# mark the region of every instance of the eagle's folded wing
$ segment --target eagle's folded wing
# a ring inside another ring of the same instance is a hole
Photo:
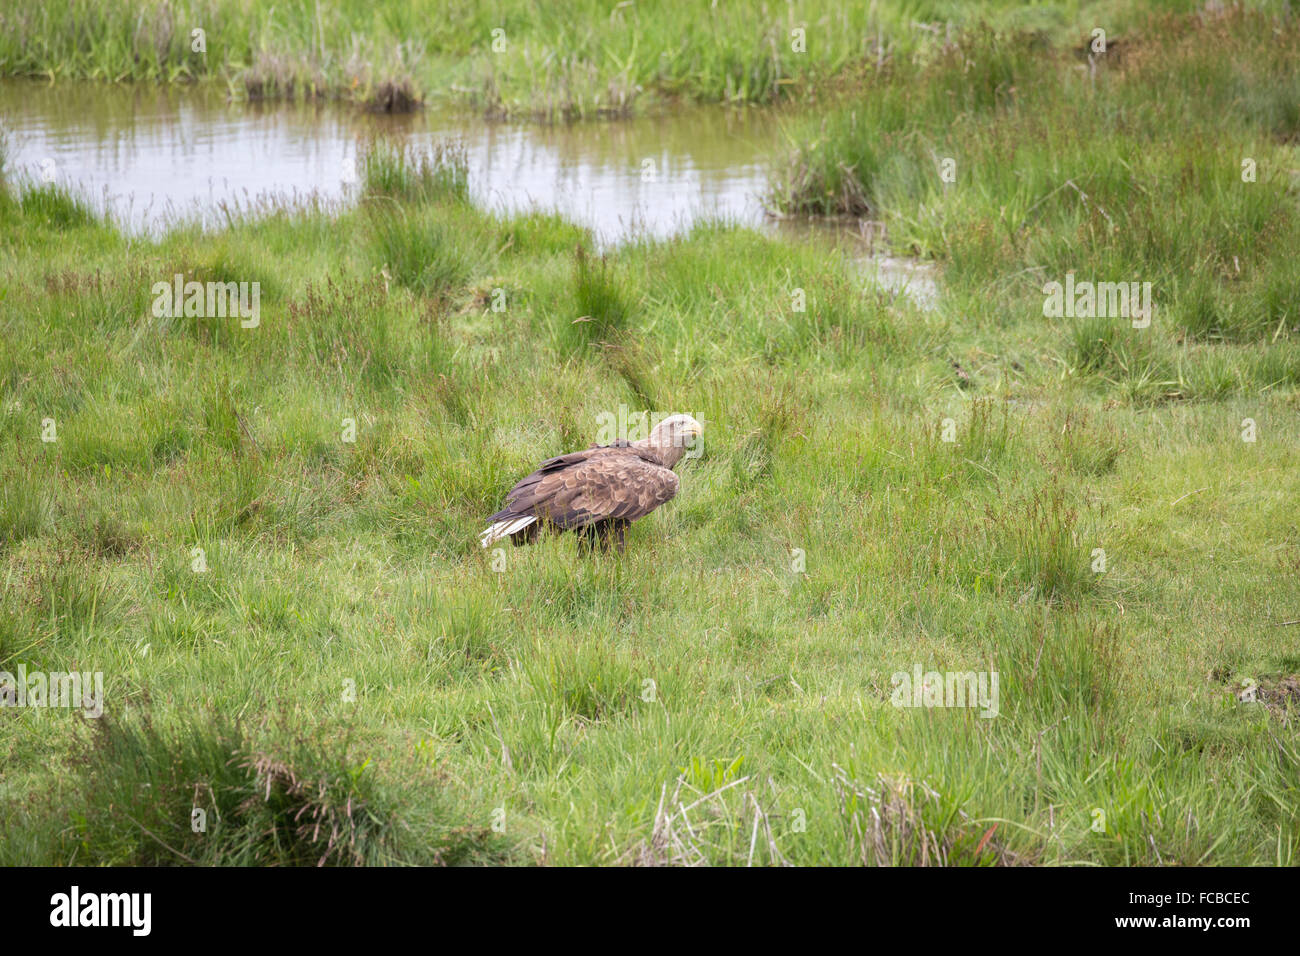
[[[531,476],[516,486],[517,497],[513,492],[507,509],[514,515],[531,514],[546,518],[559,527],[569,529],[581,528],[605,519],[636,520],[672,498],[677,493],[679,482],[673,471],[634,455],[608,454],[591,457],[571,466],[540,475],[536,481],[530,482]]]

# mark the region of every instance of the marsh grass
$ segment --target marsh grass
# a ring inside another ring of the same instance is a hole
[[[19,206],[24,217],[55,229],[90,224],[96,220],[96,216],[87,203],[68,190],[52,184],[45,184],[24,189],[20,195]]]
[[[512,0],[491,10],[415,0],[397,11],[354,0],[325,4],[274,5],[233,0],[175,0],[140,4],[121,0],[80,0],[51,6],[31,0],[14,0],[0,19],[0,63],[5,74],[52,79],[218,83],[241,99],[340,98],[386,113],[412,109],[431,99],[451,99],[494,115],[536,116],[552,120],[627,114],[645,107],[686,100],[740,104],[807,101],[909,62],[931,58],[956,25],[978,35],[991,25],[1041,30],[1069,38],[1085,35],[1101,14],[1121,34],[1146,4],[1072,1],[1044,6],[1000,0],[960,6],[939,0],[902,0],[864,5],[843,0],[813,0],[796,8],[774,8],[757,0],[695,7],[677,4],[619,6],[593,0],[529,3]],[[975,67],[968,78],[954,73],[952,91],[981,101],[1004,96],[1010,55],[997,65]],[[1291,106],[1283,93],[1253,96],[1250,107],[1273,122],[1286,122]],[[206,52],[195,51],[194,24],[206,29]]]
[[[1131,329],[1118,317],[1061,320],[1066,360],[1079,371],[1121,387],[1129,397],[1147,402],[1216,399],[1288,378],[1296,348],[1297,285],[1290,265],[1300,248],[1290,156],[1297,132],[1280,103],[1295,80],[1287,64],[1300,48],[1300,25],[1287,11],[1237,6],[1192,14],[1152,13],[1110,54],[1083,63],[1078,52],[1037,35],[990,32],[955,38],[933,57],[906,64],[874,80],[868,92],[790,130],[795,146],[768,199],[778,211],[863,216],[882,223],[889,243],[899,251],[943,260],[949,294],[970,304],[975,322],[995,322],[998,309],[1041,306],[1045,281],[1063,281],[1067,273],[1095,281],[1150,281],[1156,306],[1152,329]],[[1246,353],[1199,348],[1222,343],[1257,344],[1265,357],[1251,362]],[[955,163],[955,183],[940,177],[945,160]],[[994,282],[999,292],[994,300],[980,294]],[[1201,199],[1190,206],[1181,200],[1190,190]]]
[[[7,864],[23,862],[20,848],[46,839],[63,846],[64,861],[103,865],[296,865],[309,866],[383,864],[399,860],[439,864],[478,863],[506,860],[504,849],[486,827],[472,831],[450,827],[428,803],[428,816],[404,815],[401,826],[389,803],[394,795],[376,780],[369,761],[347,754],[346,736],[331,750],[303,737],[290,737],[283,750],[263,750],[237,722],[198,713],[176,727],[162,727],[150,720],[127,726],[110,719],[97,724],[73,762],[73,770],[86,785],[70,797],[71,829],[36,806],[23,811],[23,820],[30,830],[3,848]]]
[[[594,256],[580,245],[575,249],[573,257],[573,298],[580,314],[569,321],[566,328],[562,321],[559,328],[561,341],[570,348],[579,349],[592,344],[614,344],[626,329],[630,318],[630,309],[624,287],[616,273],[616,268],[603,256]]]
[[[552,214],[497,215],[466,203],[458,175],[391,152],[374,157],[356,205],[244,211],[213,231],[183,224],[157,238],[132,237],[9,184],[0,220],[0,668],[101,670],[108,710],[100,726],[65,710],[0,710],[0,861],[18,863],[214,863],[1075,864],[1295,864],[1300,841],[1294,711],[1234,693],[1246,675],[1279,695],[1300,666],[1285,620],[1295,618],[1300,374],[1287,273],[1296,195],[1264,162],[1254,193],[1239,193],[1238,141],[1195,147],[1172,84],[1233,85],[1266,162],[1278,162],[1288,119],[1274,55],[1250,45],[1234,13],[1173,21],[1167,43],[1091,74],[1073,50],[1028,41],[960,40],[993,58],[969,74],[956,52],[917,61],[919,102],[955,100],[950,142],[967,144],[960,189],[943,191],[927,177],[929,140],[902,127],[861,193],[890,221],[891,239],[943,258],[943,291],[932,310],[868,289],[845,256],[717,222],[595,253],[592,235]],[[702,457],[681,463],[678,498],[632,527],[625,555],[581,555],[569,536],[484,553],[474,537],[514,482],[544,459],[595,441],[601,412],[688,410],[708,422]],[[1068,269],[1163,282],[1149,329],[1118,319],[1045,319],[1041,282]],[[153,318],[147,290],[175,273],[265,283],[260,326]],[[914,669],[999,674],[999,712],[892,706],[891,678]],[[1043,75],[1083,95],[1077,108],[1032,118],[1021,109]],[[1220,41],[1226,67],[1181,46],[1204,31]],[[1143,152],[1128,123],[1156,122],[1164,152]],[[1122,105],[1130,112],[1083,135],[1071,123]],[[1167,126],[1137,109],[1144,96],[1168,106]],[[190,830],[193,808],[210,811],[204,840]]]
[[[378,138],[358,146],[358,175],[362,185],[364,197],[369,200],[384,197],[400,202],[413,203],[436,201],[465,201],[468,197],[468,164],[464,146],[453,141],[437,141],[426,150],[406,141]]]
[[[393,281],[421,296],[451,301],[492,256],[478,218],[463,207],[468,199],[467,162],[463,147],[453,142],[437,142],[426,151],[408,143],[379,138],[358,148],[358,168],[362,186],[361,201],[368,213],[367,234],[375,267],[387,281]],[[454,207],[456,214],[448,216],[448,207]]]
[[[474,271],[473,250],[462,241],[462,234],[440,214],[398,209],[375,210],[368,223],[375,265],[388,277],[417,294],[434,297],[448,296],[466,283]]]

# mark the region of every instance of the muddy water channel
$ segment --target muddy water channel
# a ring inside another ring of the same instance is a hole
[[[346,106],[229,103],[220,90],[107,84],[0,81],[0,124],[7,138],[8,175],[56,181],[77,191],[129,232],[155,234],[180,218],[219,225],[223,207],[249,207],[273,198],[315,197],[345,201],[355,189],[357,147],[368,137],[382,133],[405,137],[418,144],[453,138],[466,148],[472,197],[482,206],[506,211],[553,210],[592,229],[603,246],[638,236],[666,237],[684,231],[700,219],[721,218],[802,238],[830,239],[865,265],[864,275],[919,298],[933,296],[933,278],[914,264],[869,256],[850,229],[778,224],[764,215],[762,200],[769,163],[786,148],[777,113],[757,110],[687,109],[662,117],[565,125],[490,122],[469,114],[428,110],[401,116],[373,115]]]

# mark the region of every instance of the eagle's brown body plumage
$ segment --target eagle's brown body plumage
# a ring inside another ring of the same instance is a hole
[[[644,440],[600,445],[547,460],[513,487],[507,496],[505,507],[488,519],[490,524],[479,539],[484,547],[507,536],[516,544],[533,540],[542,526],[582,532],[589,542],[608,546],[611,540],[622,550],[626,526],[676,496],[680,480],[672,470],[702,429],[692,417],[680,415],[665,420]]]

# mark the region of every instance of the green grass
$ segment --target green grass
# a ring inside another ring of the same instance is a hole
[[[383,110],[404,110],[429,100],[452,100],[494,114],[523,114],[554,118],[616,115],[681,100],[743,104],[812,99],[927,55],[943,41],[950,24],[981,29],[986,22],[1078,38],[1100,23],[1121,34],[1146,5],[1135,0],[1062,0],[1040,3],[994,0],[979,5],[943,0],[895,0],[866,4],[842,0],[814,0],[789,6],[756,0],[703,4],[648,0],[627,4],[580,0],[450,5],[432,0],[414,0],[399,7],[354,1],[267,3],[242,0],[74,0],[58,4],[13,0],[0,15],[0,74],[65,79],[177,81],[211,80],[248,99],[338,97]],[[203,51],[192,32],[204,29]],[[1201,4],[1181,0],[1174,6],[1189,9]]]
[[[65,710],[0,710],[0,863],[916,863],[1292,864],[1300,847],[1300,752],[1284,677],[1300,671],[1294,640],[1300,582],[1300,358],[1282,261],[1293,249],[1296,193],[1280,170],[1249,186],[1213,168],[1214,151],[1235,168],[1240,137],[1252,133],[1269,163],[1290,151],[1264,106],[1207,145],[1165,96],[1164,152],[1134,153],[1123,122],[1082,135],[1048,115],[1040,132],[1067,143],[1048,176],[1045,144],[1026,139],[1022,174],[1011,161],[942,193],[917,181],[917,205],[885,204],[895,239],[944,261],[943,293],[933,311],[873,289],[833,250],[707,222],[672,240],[634,242],[597,256],[591,235],[551,214],[492,214],[469,205],[453,152],[420,156],[377,144],[355,205],[234,211],[216,232],[180,225],[156,240],[125,235],[59,188],[7,183],[0,198],[0,669],[102,671],[107,715],[97,723]],[[703,457],[680,464],[680,496],[632,528],[626,555],[583,557],[570,537],[484,554],[474,538],[513,482],[543,458],[587,444],[617,409],[690,412],[708,422]],[[1181,284],[1146,330],[1117,319],[1045,319],[1040,285],[1063,266]],[[198,280],[262,282],[261,320],[154,317],[150,288],[179,272]],[[998,673],[1000,713],[893,707],[891,676],[914,669]],[[914,96],[970,95],[955,115],[981,150],[1036,122],[998,99],[998,82],[958,83],[951,63]],[[1269,59],[1240,97],[1269,103]],[[899,195],[891,172],[863,195]],[[1259,704],[1236,696],[1247,677],[1263,688]],[[1128,175],[1092,160],[1124,155]],[[1136,239],[1141,210],[1162,212]]]
[[[1066,360],[1149,402],[1223,396],[1294,381],[1299,288],[1292,265],[1300,250],[1295,144],[1300,141],[1300,121],[1291,106],[1300,96],[1291,65],[1300,50],[1300,20],[1270,11],[1231,8],[1194,15],[1155,14],[1089,65],[1078,50],[1054,46],[1036,34],[974,33],[960,35],[935,59],[880,79],[867,92],[789,130],[795,146],[774,179],[769,203],[786,214],[853,215],[877,220],[894,250],[945,262],[945,284],[975,323],[998,325],[1006,311],[1041,307],[1044,284],[1074,273],[1079,280],[1151,282],[1160,328],[1153,334],[1132,333],[1106,318],[1076,320]],[[1200,345],[1223,342],[1257,345],[1256,360],[1231,360]],[[944,180],[944,162],[956,175]]]
[[[456,144],[436,143],[429,153],[420,152],[410,144],[382,138],[361,147],[359,174],[367,197],[372,200],[389,199],[396,202],[423,203],[434,201],[464,201],[468,199],[468,167],[464,149]]]

